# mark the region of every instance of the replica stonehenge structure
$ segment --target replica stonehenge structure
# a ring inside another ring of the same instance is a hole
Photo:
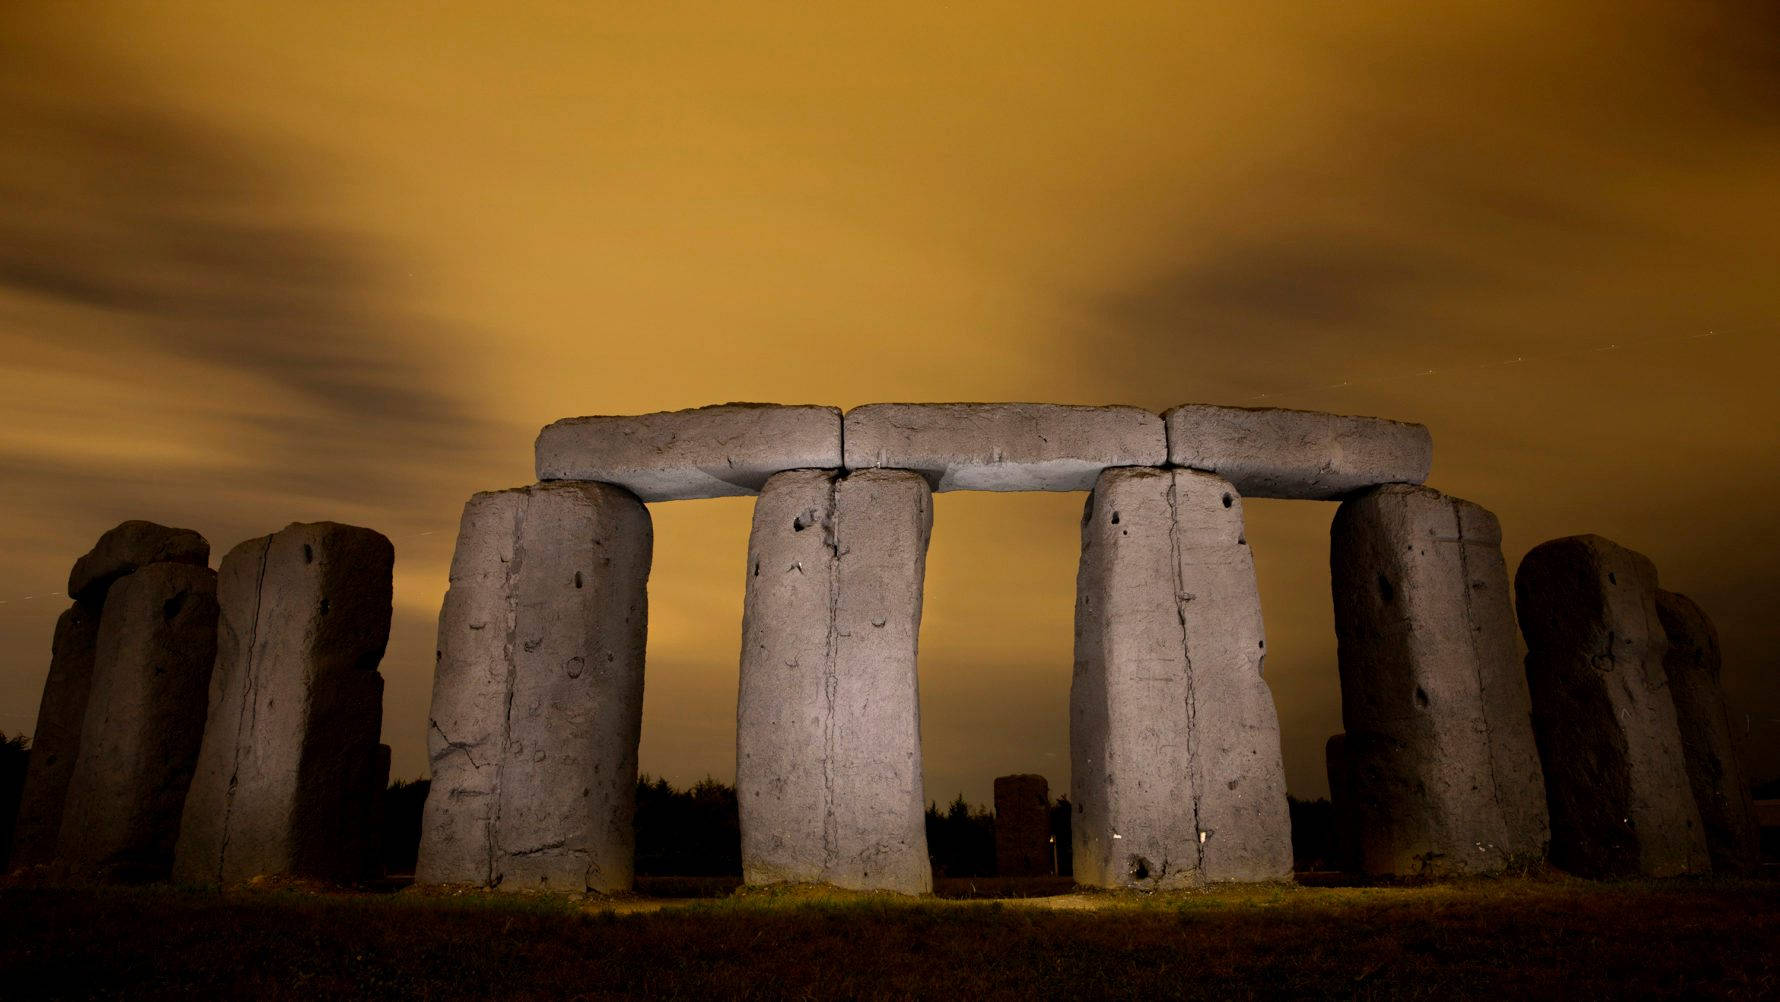
[[[1078,884],[1145,891],[1291,879],[1293,856],[1277,711],[1263,672],[1266,642],[1244,498],[1336,501],[1329,559],[1345,732],[1327,742],[1327,764],[1343,855],[1351,867],[1379,876],[1489,875],[1551,862],[1585,876],[1749,871],[1757,858],[1752,806],[1718,683],[1720,654],[1710,620],[1686,597],[1659,590],[1651,561],[1598,536],[1565,537],[1534,548],[1510,580],[1494,514],[1426,486],[1433,441],[1423,425],[1312,412],[1186,404],[1168,411],[1038,404],[877,404],[853,408],[732,404],[639,416],[570,418],[543,428],[536,443],[537,484],[474,495],[464,507],[440,619],[427,738],[432,784],[424,809],[416,882],[566,893],[629,891],[653,533],[648,502],[754,495],[746,566],[737,701],[736,782],[745,883],[823,883],[856,890],[930,891],[916,660],[935,491],[1084,491],[1070,711],[1071,850]],[[197,532],[127,521],[76,562],[52,650],[11,865],[59,865],[84,876],[225,885],[273,875],[350,882],[371,872],[390,751],[379,743],[394,550],[376,531],[331,523],[298,524],[232,548],[215,572]],[[1043,873],[1044,779],[1021,775],[996,784],[1010,822],[1005,856]]]

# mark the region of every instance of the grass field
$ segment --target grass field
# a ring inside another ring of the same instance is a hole
[[[1605,884],[1553,879],[1481,881],[1418,887],[1327,888],[1265,887],[1146,897],[1080,893],[1002,900],[905,899],[802,890],[701,899],[636,898],[583,902],[478,893],[314,893],[291,888],[218,894],[169,888],[87,889],[16,886],[0,889],[0,998],[233,997],[264,999],[411,998],[961,998],[1114,997],[1473,998],[1780,997],[1780,883],[1688,881]]]

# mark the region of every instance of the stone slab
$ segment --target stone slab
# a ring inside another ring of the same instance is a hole
[[[631,416],[595,416],[562,419],[542,429],[536,443],[536,470],[539,480],[595,481],[622,486],[645,502],[756,494],[771,475],[788,469],[840,467],[841,461],[842,412],[832,407],[736,403]]]
[[[1551,816],[1551,860],[1560,867],[1583,876],[1666,876],[1707,870],[1709,862],[1703,827],[1687,775],[1675,709],[1663,664],[1666,641],[1656,608],[1657,572],[1648,558],[1597,535],[1558,538],[1535,547],[1522,561],[1515,578],[1517,612],[1528,649],[1526,661],[1535,732],[1543,764]]]
[[[1703,609],[1687,596],[1659,589],[1656,594],[1657,612],[1668,643],[1663,663],[1675,709],[1689,780],[1701,817],[1714,873],[1752,876],[1760,867],[1760,842],[1749,782],[1719,682],[1722,660],[1717,631]]]
[[[1344,501],[1332,522],[1330,559],[1346,739],[1353,751],[1352,806],[1357,816],[1361,868],[1374,875],[1429,876],[1487,873],[1542,863],[1549,834],[1545,795],[1498,525],[1487,509],[1427,488],[1390,484]]]
[[[192,884],[239,884],[260,876],[286,875],[347,883],[368,876],[363,867],[378,834],[363,790],[378,755],[384,681],[377,670],[387,644],[392,606],[393,547],[387,538],[367,528],[324,522],[293,524],[274,534],[242,542],[223,558],[218,580],[220,614],[216,668],[211,679],[203,743],[184,812],[174,870],[175,879]]]
[[[10,867],[48,864],[54,859],[61,826],[66,795],[78,756],[91,683],[100,623],[99,609],[78,601],[61,614],[55,628],[49,672],[43,688],[14,833]]]
[[[142,520],[130,520],[122,523],[102,535],[91,550],[76,561],[71,571],[67,589],[69,597],[96,607],[102,605],[106,590],[112,582],[142,567],[155,563],[180,563],[206,567],[209,555],[209,543],[194,530],[173,528]]]
[[[757,502],[750,542],[738,708],[737,783],[745,880],[749,883],[806,882],[917,894],[932,890],[925,834],[916,661],[926,551],[933,508],[927,484],[913,472],[873,470],[841,476],[832,471],[794,471],[773,477]]]
[[[135,880],[164,878],[171,868],[182,808],[202,738],[207,690],[214,659],[217,631],[216,574],[206,567],[157,562],[116,580],[109,588],[97,638],[92,681],[77,761],[69,783],[56,856],[75,872],[103,879]]]
[[[1050,825],[1050,803],[1047,780],[1041,774],[1015,774],[994,779],[995,855],[997,877],[1051,875],[1053,867]]]
[[[1432,438],[1426,426],[1377,418],[1295,410],[1186,404],[1164,412],[1170,465],[1218,473],[1247,497],[1336,500],[1370,487],[1390,483],[1420,484],[1426,479],[1432,463]]]
[[[1166,460],[1166,439],[1159,417],[1134,407],[1103,407],[1021,403],[961,403],[957,404],[871,404],[852,409],[845,416],[845,466],[851,470],[877,468],[908,469],[920,473],[934,491],[969,490],[1002,491],[1074,491],[1091,489],[1102,470],[1110,467],[1161,466]]]

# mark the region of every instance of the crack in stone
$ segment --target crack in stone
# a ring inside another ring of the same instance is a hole
[[[438,733],[444,740],[447,748],[461,751],[474,769],[480,770],[483,766],[475,760],[474,756],[471,752],[472,744],[468,742],[454,741],[446,734],[435,719],[429,719],[429,724],[432,730]]]
[[[258,629],[263,599],[263,586],[270,554],[271,542],[270,537],[261,552],[255,586],[253,615],[250,620],[243,671],[243,696],[238,715],[232,766],[225,794],[217,861],[218,881],[223,878],[228,851],[235,794],[238,787],[242,753],[244,727],[249,733],[257,731],[257,688],[254,668]]]
[[[1191,817],[1196,869],[1202,878],[1204,870],[1204,840],[1199,837],[1201,830],[1201,788],[1203,784],[1203,767],[1199,753],[1199,736],[1196,721],[1197,710],[1194,677],[1183,596],[1187,594],[1182,569],[1183,550],[1180,535],[1178,476],[1170,472],[1166,492],[1170,567],[1173,578],[1173,592],[1180,629],[1180,646],[1184,662],[1186,723],[1187,727],[1186,741],[1191,789]]]
[[[517,675],[515,644],[517,640],[517,582],[523,568],[525,529],[533,496],[528,492],[523,495],[515,516],[513,531],[513,556],[506,566],[502,593],[505,605],[502,653],[506,672],[502,714],[494,782],[492,786],[493,802],[486,828],[485,841],[487,861],[485,882],[490,886],[499,884],[498,862],[501,852],[499,845],[507,746],[511,735],[511,714]]]
[[[840,634],[837,621],[840,584],[839,510],[838,499],[840,474],[828,478],[826,506],[825,534],[832,556],[829,563],[826,645],[823,681],[824,688],[823,759],[824,811],[823,826],[823,877],[831,877],[839,861],[838,822],[834,800],[835,711],[837,702],[838,680],[836,664]]]

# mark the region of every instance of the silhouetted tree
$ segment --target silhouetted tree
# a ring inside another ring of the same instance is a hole
[[[424,805],[430,786],[430,779],[419,779],[411,781],[395,780],[387,789],[382,807],[381,859],[384,871],[392,875],[414,873],[416,863]]]
[[[1055,801],[1051,807],[1049,817],[1051,836],[1054,840],[1057,875],[1068,876],[1073,874],[1072,830],[1072,805],[1066,796]]]
[[[651,876],[720,876],[741,874],[739,819],[735,789],[707,777],[686,791],[677,791],[664,779],[654,779],[644,775],[639,777],[635,821],[636,843],[636,874]]]
[[[960,794],[944,813],[939,812],[936,804],[930,803],[925,815],[929,854],[936,876],[992,876],[996,874],[994,817],[990,810],[970,806]]]
[[[16,820],[29,759],[29,740],[21,734],[8,738],[0,731],[0,873],[10,855]]]

